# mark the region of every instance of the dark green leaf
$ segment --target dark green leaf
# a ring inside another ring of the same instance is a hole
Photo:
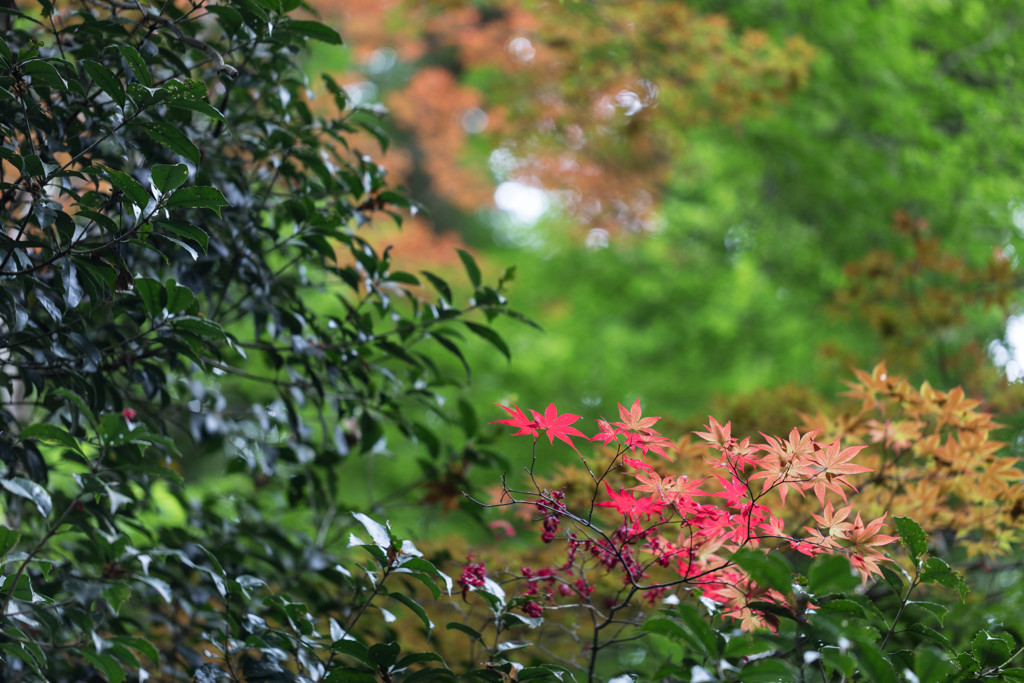
[[[159,164],[152,167],[152,181],[154,186],[162,193],[169,192],[181,186],[188,177],[188,167],[183,164],[169,165]]]
[[[971,651],[974,658],[983,668],[991,668],[1001,666],[1009,661],[1011,656],[1012,638],[1005,638],[1000,635],[994,635],[987,631],[978,632],[972,641]]]
[[[331,650],[338,653],[352,657],[367,665],[371,664],[368,647],[355,640],[344,639],[335,641],[331,646]]]
[[[182,249],[190,255],[193,260],[197,260],[199,255],[196,249],[183,241],[166,234],[160,234],[160,237],[174,244]]]
[[[371,646],[368,651],[368,656],[372,664],[383,670],[387,670],[395,664],[401,648],[397,642],[391,642],[389,643],[379,643]]]
[[[37,483],[23,477],[8,478],[0,479],[0,484],[8,491],[13,494],[27,499],[34,503],[40,513],[44,517],[48,517],[52,510],[52,504],[50,496],[44,488]]]
[[[726,644],[722,655],[727,658],[733,658],[744,657],[755,654],[774,651],[778,648],[775,643],[757,634],[743,634],[745,635],[731,637]]]
[[[185,331],[195,334],[201,337],[223,341],[225,337],[222,327],[218,324],[212,321],[192,316],[183,316],[172,319],[171,323],[174,329]]]
[[[364,670],[342,667],[331,671],[324,679],[324,683],[379,683],[378,678],[371,672]]]
[[[27,75],[31,77],[33,87],[39,85],[60,90],[67,90],[68,86],[65,80],[51,63],[43,60],[33,60],[23,64],[21,68]]]
[[[664,616],[648,618],[641,626],[642,630],[650,633],[654,633],[665,637],[675,642],[680,642],[685,644],[689,649],[696,650],[701,650],[706,648],[692,633],[675,620]]]
[[[719,657],[725,644],[724,639],[721,634],[711,628],[704,617],[699,614],[697,609],[694,605],[684,602],[676,607],[675,614],[699,641],[703,649],[711,656]]]
[[[59,444],[81,453],[81,447],[77,439],[73,436],[64,428],[54,424],[48,423],[37,423],[24,427],[21,433],[21,439],[34,439],[46,442]]]
[[[432,334],[428,333],[427,336],[434,339],[436,341],[443,347],[458,358],[462,364],[466,372],[467,378],[470,376],[470,367],[467,361],[458,346],[441,334]]]
[[[439,655],[433,652],[425,652],[421,653],[416,653],[405,656],[395,663],[395,669],[405,668],[414,664],[426,662],[438,662],[444,664],[443,658]]]
[[[132,177],[122,172],[112,169],[106,168],[105,170],[111,184],[118,189],[121,190],[127,199],[140,208],[144,209],[148,204],[150,200],[150,196],[143,186]]]
[[[390,591],[388,596],[400,602],[416,614],[420,619],[428,631],[432,630],[433,625],[422,606],[421,606],[411,598],[400,592]]]
[[[924,583],[937,583],[945,587],[954,589],[960,592],[962,601],[966,599],[966,595],[969,589],[959,573],[952,569],[941,559],[933,556],[926,559],[923,565],[920,580]]]
[[[402,678],[403,683],[428,683],[456,681],[457,680],[453,673],[446,669],[430,668],[425,668],[407,675]]]
[[[190,289],[173,282],[169,281],[165,286],[166,298],[166,305],[169,313],[174,314],[187,310],[192,305],[195,300],[195,296]]]
[[[467,634],[477,641],[484,642],[481,634],[477,631],[466,625],[459,622],[449,622],[446,626],[446,630],[457,630]]]
[[[6,556],[17,544],[20,539],[20,535],[17,531],[0,525],[0,561],[4,560]]]
[[[16,152],[0,145],[0,158],[14,166],[16,170],[21,171],[23,167],[23,158]]]
[[[907,631],[921,635],[948,651],[952,649],[950,642],[944,635],[934,629],[919,623],[912,623],[907,627]]]
[[[388,273],[387,280],[390,281],[413,285],[420,285],[420,280],[410,273],[399,271]]]
[[[340,35],[333,29],[319,22],[300,20],[288,20],[282,27],[306,38],[310,38],[330,44],[341,45],[342,41]]]
[[[924,650],[916,657],[914,671],[920,683],[945,683],[957,670],[956,664],[946,659],[940,652]]]
[[[155,318],[159,316],[165,306],[165,291],[163,286],[157,281],[150,278],[137,278],[134,283],[134,291],[142,300],[146,311],[150,317]]]
[[[468,252],[462,249],[457,249],[458,255],[463,264],[469,278],[474,287],[479,287],[481,283],[481,273],[472,255]]]
[[[179,189],[165,199],[164,204],[165,208],[202,208],[211,209],[220,217],[220,207],[229,205],[220,191],[212,187],[188,187]]]
[[[209,236],[207,232],[195,225],[182,220],[157,220],[156,225],[179,236],[196,242],[205,254],[208,250],[209,240]]]
[[[879,650],[877,644],[873,642],[869,644],[858,643],[856,650],[856,657],[861,666],[862,671],[872,683],[898,683],[898,677],[892,664]]]
[[[507,359],[511,360],[511,352],[504,340],[491,328],[480,324],[467,321],[462,321],[471,332],[484,339],[500,351]]]
[[[123,87],[120,81],[111,71],[101,64],[91,60],[82,60],[81,63],[89,77],[99,86],[101,90],[109,96],[118,106],[123,108],[126,101],[126,95]]]
[[[443,300],[451,304],[452,301],[452,296],[451,291],[447,283],[439,277],[427,271],[421,271],[423,275],[427,278],[438,292]]]
[[[204,100],[187,99],[177,98],[170,98],[166,103],[168,107],[176,109],[198,113],[210,119],[218,121],[226,121],[224,115],[217,109]]]
[[[948,613],[948,609],[943,605],[934,602],[916,601],[911,601],[907,603],[908,610],[919,610],[926,612],[935,617],[940,627],[944,620],[945,615]]]
[[[886,564],[881,564],[880,567],[882,571],[883,578],[887,586],[897,595],[902,595],[904,584],[904,577]]]
[[[789,663],[781,660],[768,658],[757,660],[746,665],[739,672],[739,679],[747,683],[755,683],[759,682],[770,683],[786,682],[799,680],[800,676],[797,670]]]
[[[143,129],[155,142],[166,147],[173,152],[187,159],[197,166],[200,162],[200,153],[198,147],[177,127],[167,122],[160,121],[142,124]]]
[[[903,544],[906,548],[911,557],[915,560],[927,552],[928,537],[920,525],[912,519],[907,517],[893,516],[894,524]]]
[[[109,683],[121,683],[125,680],[126,674],[123,666],[112,656],[107,652],[96,653],[84,648],[79,651],[83,657],[91,663],[105,675]]]
[[[132,45],[118,45],[117,47],[122,57],[129,66],[136,79],[144,86],[148,87],[152,86],[152,79],[148,68],[144,60],[138,51]]]

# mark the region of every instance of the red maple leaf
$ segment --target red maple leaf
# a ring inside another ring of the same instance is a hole
[[[600,441],[606,445],[609,443],[617,440],[618,435],[623,433],[624,429],[612,427],[612,424],[602,419],[597,419],[599,432],[589,440],[596,441]]]
[[[531,410],[534,420],[535,426],[540,429],[544,429],[551,443],[557,438],[566,443],[579,453],[578,450],[569,437],[576,436],[587,439],[586,435],[570,425],[579,420],[582,416],[571,414],[558,415],[555,405],[552,403],[547,406],[543,415]]]
[[[596,503],[597,506],[612,507],[619,513],[634,520],[642,516],[649,517],[653,515],[659,515],[665,506],[664,502],[648,497],[635,498],[633,494],[625,488],[616,493],[609,484],[605,482],[606,488],[611,500]]]
[[[512,416],[508,419],[491,421],[490,424],[505,424],[520,429],[514,435],[530,434],[534,436],[538,436],[538,430],[539,426],[536,421],[530,419],[526,415],[517,405],[513,404],[512,408],[500,404],[496,404]],[[532,411],[536,415],[536,411]]]
[[[737,506],[737,502],[747,497],[749,493],[746,482],[733,475],[728,480],[721,476],[715,475],[723,487],[722,491],[716,492],[709,495],[726,499],[726,504],[730,506]]]

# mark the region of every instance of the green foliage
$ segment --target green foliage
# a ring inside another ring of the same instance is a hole
[[[698,675],[706,681],[891,681],[914,680],[933,683],[986,679],[1017,680],[1024,675],[1024,669],[1012,664],[1018,649],[1014,636],[1006,631],[979,630],[962,649],[943,634],[947,608],[940,603],[916,599],[922,584],[932,583],[966,592],[964,581],[939,558],[925,555],[923,530],[912,520],[903,517],[896,527],[915,567],[913,574],[892,572],[888,585],[875,585],[866,592],[856,590],[858,583],[847,560],[839,555],[815,557],[806,568],[807,582],[792,573],[794,602],[786,609],[773,610],[777,623],[772,632],[741,633],[730,631],[711,601],[702,601],[702,608],[684,603],[646,619],[639,629],[653,639],[652,650],[656,652],[654,670],[641,675],[642,680],[667,681]],[[735,560],[752,564],[756,553]],[[769,561],[756,568],[768,575]],[[796,588],[802,582],[807,590]]]
[[[388,455],[394,444],[422,455],[425,470],[447,468],[450,452],[433,432],[451,420],[438,391],[457,382],[437,356],[461,353],[464,329],[509,353],[489,322],[508,312],[501,284],[488,285],[470,253],[461,252],[473,298],[464,305],[436,275],[422,275],[441,294],[435,297],[359,234],[378,216],[400,218],[412,202],[387,184],[385,170],[353,142],[360,130],[379,136],[378,111],[352,107],[336,85],[330,107],[314,101],[296,61],[309,38],[337,45],[337,32],[315,21],[288,17],[298,1],[146,6],[99,0],[59,9],[46,1],[16,9],[0,37],[0,394],[1,613],[0,650],[5,680],[144,680],[147,675],[201,681],[377,680],[381,676],[420,680],[451,675],[437,655],[404,651],[386,624],[394,607],[426,632],[434,626],[409,587],[425,585],[436,600],[450,593],[451,581],[408,541],[352,507],[367,498],[350,462]],[[371,541],[346,534],[359,524]]]

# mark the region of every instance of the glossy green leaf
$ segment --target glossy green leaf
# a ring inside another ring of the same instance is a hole
[[[89,78],[120,107],[124,107],[126,100],[126,96],[125,91],[120,81],[111,71],[101,64],[91,60],[83,60],[81,63]]]
[[[169,209],[176,208],[201,208],[213,210],[219,217],[221,207],[229,205],[220,191],[212,187],[189,187],[178,189],[165,199],[164,206]]]
[[[924,583],[937,583],[943,586],[959,591],[962,600],[966,600],[966,595],[969,589],[960,574],[949,567],[942,559],[933,556],[926,559],[922,566],[920,580]]]
[[[152,181],[157,190],[163,193],[169,192],[181,186],[188,179],[188,169],[186,165],[182,164],[170,165],[159,164],[152,167]]]
[[[195,297],[190,289],[170,281],[165,285],[166,305],[169,313],[173,314],[182,312],[190,308],[195,301]]]
[[[335,641],[332,645],[330,649],[334,652],[352,657],[365,664],[369,665],[371,662],[368,648],[357,640],[344,639]]]
[[[198,147],[178,128],[168,122],[159,121],[145,123],[141,126],[149,136],[157,143],[197,165],[200,163],[201,156]]]
[[[893,520],[897,531],[905,548],[914,560],[927,552],[927,547],[928,539],[927,535],[918,523],[907,517],[894,516]]]
[[[983,630],[975,635],[971,644],[971,652],[975,660],[984,668],[1000,667],[1009,661],[1012,653],[1013,639],[1007,634],[994,634]]]
[[[0,478],[0,485],[9,492],[17,496],[27,499],[33,503],[43,517],[48,517],[52,510],[52,502],[49,493],[37,483],[23,477],[17,476],[9,478]]]
[[[123,58],[128,65],[136,79],[144,86],[148,87],[152,87],[152,79],[148,68],[142,56],[133,45],[117,45],[117,48]]]
[[[304,37],[335,45],[341,45],[342,41],[340,35],[333,29],[319,22],[302,20],[289,20],[283,27]]]
[[[429,662],[437,662],[443,665],[444,661],[442,657],[436,653],[432,652],[423,652],[407,655],[403,657],[395,663],[395,667],[399,669],[408,667],[414,664]]]
[[[209,320],[204,319],[193,316],[180,316],[172,319],[171,324],[174,329],[191,333],[203,338],[221,341],[225,339],[223,328],[218,324]]]
[[[21,432],[21,439],[32,439],[64,446],[81,453],[81,447],[77,439],[73,436],[64,428],[51,423],[38,423],[25,426]]]
[[[201,228],[191,223],[185,221],[184,220],[159,220],[154,223],[161,228],[173,233],[182,238],[190,240],[198,244],[204,254],[207,253],[209,244],[209,234]]]
[[[60,90],[67,90],[68,86],[65,80],[51,63],[47,61],[37,59],[26,62],[21,67],[27,76],[31,77],[33,86],[39,85]]]
[[[150,196],[144,187],[132,177],[120,171],[108,168],[104,169],[111,184],[122,192],[126,198],[136,206],[143,209],[147,206],[150,200]]]

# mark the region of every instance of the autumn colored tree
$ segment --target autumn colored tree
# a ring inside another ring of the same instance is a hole
[[[326,4],[320,9],[352,28],[352,39],[365,71],[383,90],[382,97],[407,137],[411,186],[416,189],[416,175],[429,179],[429,186],[418,187],[432,203],[445,202],[467,212],[491,207],[494,184],[510,179],[559,194],[562,206],[583,229],[644,232],[657,227],[657,207],[674,156],[684,147],[677,131],[709,121],[736,122],[765,113],[805,84],[814,50],[798,35],[779,41],[758,30],[736,31],[722,14],[701,14],[682,3],[645,0],[607,3],[417,2]]]

